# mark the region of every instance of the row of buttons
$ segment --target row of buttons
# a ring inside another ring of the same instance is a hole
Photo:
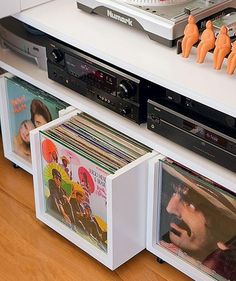
[[[112,101],[100,95],[97,95],[97,98],[102,101],[113,106],[114,106],[114,103],[110,102]]]
[[[93,86],[97,88],[97,89],[101,89],[106,92],[115,96],[116,94],[113,89],[110,88],[104,85],[105,83],[97,78],[90,74],[81,76],[77,74],[74,72],[70,72],[72,75],[78,78],[87,84],[91,86]]]

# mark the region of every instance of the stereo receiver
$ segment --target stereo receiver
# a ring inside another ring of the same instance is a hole
[[[47,55],[48,77],[53,80],[104,106],[125,117],[139,124],[146,121],[147,111],[147,99],[160,92],[164,92],[165,89],[160,86],[151,83],[126,71],[112,65],[64,43],[52,39],[51,38],[47,47]]]

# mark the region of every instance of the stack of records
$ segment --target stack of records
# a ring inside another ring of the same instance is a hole
[[[126,136],[114,129],[86,114],[82,113],[73,117],[68,121],[60,125],[59,126],[43,132],[42,133],[70,148],[86,158],[96,163],[112,173],[150,151],[150,148]]]

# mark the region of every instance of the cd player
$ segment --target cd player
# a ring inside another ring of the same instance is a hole
[[[159,100],[159,101],[148,100],[148,112],[147,125],[148,129],[169,139],[176,143],[189,149],[194,152],[207,158],[236,173],[236,133],[235,122],[233,125],[233,116],[229,123],[224,125],[217,122],[215,120],[204,117],[204,114],[198,113],[191,109],[186,109],[185,106],[180,106],[176,104],[176,101]]]

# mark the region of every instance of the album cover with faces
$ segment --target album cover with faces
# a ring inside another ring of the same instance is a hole
[[[29,132],[33,129],[39,127],[44,124],[49,122],[54,119],[58,118],[59,114],[59,111],[67,106],[66,103],[58,102],[58,100],[49,94],[26,82],[16,77],[6,78],[7,97],[8,117],[10,130],[12,149],[15,153],[26,160],[30,162],[31,161],[30,142],[30,136]]]
[[[159,208],[158,215],[157,234],[157,244],[172,252],[176,257],[184,260],[206,273],[212,276],[217,280],[225,280],[236,281],[236,197],[234,193],[228,192],[226,188],[221,186],[174,163],[167,161],[160,161],[160,176],[158,187],[158,203]]]
[[[44,132],[40,132],[40,143],[42,159],[42,175],[43,183],[42,187],[43,199],[41,203],[44,207],[44,211],[52,217],[63,224],[67,230],[77,234],[81,238],[87,241],[93,246],[106,253],[107,249],[107,198],[106,179],[111,173],[100,165],[92,161],[77,150],[72,149],[61,140],[57,140],[48,135]]]

